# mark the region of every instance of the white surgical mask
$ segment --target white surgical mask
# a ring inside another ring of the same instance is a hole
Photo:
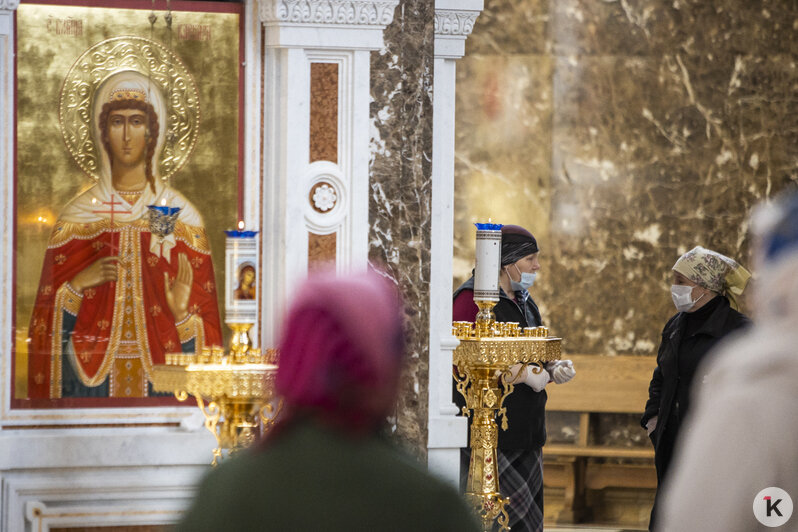
[[[698,299],[694,300],[692,298],[692,287],[684,285],[671,285],[671,291],[672,299],[678,312],[686,312],[693,308],[693,306],[706,294],[702,294]]]
[[[536,277],[536,273],[520,272],[516,264],[514,265],[520,276],[520,281],[515,281],[511,279],[511,286],[514,291],[518,291],[527,290],[534,284]]]

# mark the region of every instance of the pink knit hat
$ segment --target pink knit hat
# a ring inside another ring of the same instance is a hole
[[[391,412],[396,397],[403,350],[402,315],[400,302],[394,287],[385,279],[373,272],[339,277],[329,274],[317,274],[302,285],[293,302],[285,322],[280,349],[280,360],[276,380],[276,392],[283,397],[287,419],[300,412],[351,430],[370,430]]]

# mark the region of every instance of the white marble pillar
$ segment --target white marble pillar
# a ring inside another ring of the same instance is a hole
[[[0,230],[2,234],[2,248],[0,248],[0,300],[7,302],[12,301],[14,290],[12,284],[13,278],[14,246],[13,240],[14,222],[14,116],[15,110],[14,81],[14,12],[18,6],[20,0],[0,0],[0,214]],[[13,348],[13,305],[5,304],[0,307],[0,376],[3,381],[0,385],[0,412],[6,412],[13,384],[11,380],[11,355]]]
[[[435,30],[433,124],[432,199],[430,298],[430,329],[428,463],[430,470],[456,485],[459,477],[459,449],[466,446],[466,418],[456,417],[457,409],[451,400],[452,386],[452,353],[459,341],[451,334],[452,294],[453,226],[455,128],[455,64],[465,53],[465,40],[471,32],[476,19],[483,8],[483,0],[435,0]]]
[[[264,31],[263,169],[262,242],[263,302],[263,346],[276,342],[286,299],[308,270],[308,233],[336,234],[335,264],[338,272],[366,268],[368,257],[368,207],[370,68],[369,53],[383,47],[383,29],[391,23],[398,0],[369,1],[365,0],[258,0],[260,17]],[[337,161],[310,161],[310,77],[312,63],[334,63],[338,65],[338,112]],[[315,209],[309,197],[312,188],[321,182],[329,183],[335,193],[335,206],[324,212]]]

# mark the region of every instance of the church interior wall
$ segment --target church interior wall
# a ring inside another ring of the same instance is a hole
[[[793,21],[797,10],[788,2],[767,7],[734,0],[709,3],[651,1],[632,6],[617,2],[527,0],[522,2],[489,1],[466,45],[467,53],[458,65],[456,149],[455,284],[466,277],[472,267],[473,219],[487,217],[529,226],[541,242],[543,268],[536,288],[542,309],[570,352],[650,355],[658,343],[659,332],[672,311],[667,291],[671,266],[680,253],[700,243],[747,263],[750,244],[745,221],[751,206],[798,182],[794,83],[798,77]]]
[[[663,324],[673,312],[668,293],[670,267],[678,255],[700,243],[747,263],[750,245],[746,223],[750,206],[798,182],[798,109],[795,34],[798,13],[792,3],[754,4],[741,0],[702,2],[653,0],[636,4],[579,0],[487,0],[457,64],[453,287],[466,278],[473,266],[475,220],[525,225],[539,238],[543,269],[533,291],[548,326],[564,340],[566,354],[653,356]],[[276,250],[265,285],[273,288],[266,310],[281,309],[286,284],[315,264],[338,260],[339,270],[371,263],[395,280],[404,297],[408,356],[392,430],[397,441],[421,458],[427,454],[430,407],[430,288],[433,223],[433,87],[435,56],[434,1],[401,0],[387,29],[331,31],[307,53],[290,41],[316,35],[299,27],[280,33],[262,25],[275,1],[245,1],[246,11],[244,186],[248,194],[240,200],[247,224],[269,225],[263,241]],[[212,436],[176,409],[168,420],[151,415],[139,419],[152,427],[71,429],[44,418],[50,428],[3,427],[0,437],[0,501],[15,512],[0,518],[0,529],[17,530],[39,520],[51,526],[72,526],[71,513],[92,510],[111,500],[111,516],[98,516],[95,524],[126,523],[132,526],[171,522],[191,495],[189,487],[208,466]],[[13,212],[12,39],[14,0],[0,0],[0,149],[6,212]],[[274,178],[283,175],[326,176],[359,208],[346,232],[311,213],[305,226],[291,228],[287,215],[307,212],[307,192]],[[588,495],[604,521],[642,522],[641,505],[650,504],[650,494],[611,489]],[[633,415],[602,415],[593,436],[599,444],[641,447],[649,444]],[[579,427],[578,415],[549,416],[550,441],[570,442]],[[69,478],[101,486],[70,500]],[[158,516],[143,515],[140,508],[153,503],[153,485],[163,494]],[[357,51],[329,51],[359,33],[363,40]],[[3,257],[4,295],[10,295],[11,259]],[[307,84],[308,94],[291,93],[288,78]],[[4,309],[2,331],[10,339],[11,310]],[[343,95],[333,111],[322,103],[334,93]],[[301,133],[304,145],[279,136],[284,131]],[[263,342],[274,341],[277,326],[264,327]],[[3,362],[4,394],[11,382],[8,362]],[[286,211],[275,193],[295,200]],[[341,133],[333,139],[326,124],[334,122]],[[6,236],[13,231],[11,214],[4,218]],[[371,95],[366,122],[363,114],[366,90]],[[11,349],[7,337],[2,344],[4,358]],[[553,512],[562,494],[554,489]]]
[[[547,324],[563,341],[567,354],[655,356],[663,325],[674,312],[669,295],[670,269],[679,255],[699,244],[750,264],[747,220],[751,206],[798,183],[796,70],[795,23],[797,12],[794,3],[752,3],[742,0],[692,1],[594,2],[586,0],[490,0],[477,21],[457,71],[454,287],[467,278],[473,266],[474,243],[472,222],[485,219],[523,225],[537,235],[542,268],[532,291]],[[596,440],[606,445],[650,446],[636,415],[602,416]],[[578,431],[578,417],[549,414],[549,438],[566,441]]]

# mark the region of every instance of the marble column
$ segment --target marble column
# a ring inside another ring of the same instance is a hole
[[[243,160],[245,193],[241,202],[241,214],[247,228],[259,228],[261,215],[260,206],[262,201],[259,192],[261,188],[262,152],[263,102],[262,98],[263,80],[263,63],[262,22],[260,18],[259,4],[253,0],[249,0],[245,2],[244,25],[245,41],[243,82],[244,86],[245,108],[249,111],[245,113],[243,125],[244,139]],[[260,345],[259,331],[251,331],[255,345]]]
[[[382,269],[397,283],[405,304],[408,361],[402,379],[395,427],[397,439],[421,458],[426,455],[428,403],[430,241],[431,197],[433,48],[434,44],[434,7],[431,2],[420,0],[402,0],[396,10],[393,22],[385,29],[385,47],[371,57],[371,152],[369,190],[369,260],[376,267]]]
[[[482,0],[466,2],[462,0],[437,0],[435,6],[435,26],[432,187],[431,228],[430,314],[429,331],[429,398],[428,465],[431,470],[455,484],[459,481],[460,449],[467,445],[466,418],[457,416],[458,411],[452,400],[452,352],[459,342],[451,333],[452,297],[453,204],[454,196],[455,102],[456,63],[465,53],[465,43],[483,6]]]

